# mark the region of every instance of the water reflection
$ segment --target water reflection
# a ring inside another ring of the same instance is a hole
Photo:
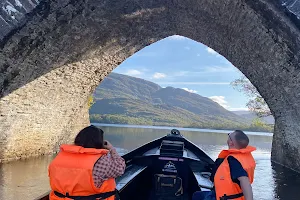
[[[257,165],[253,187],[254,195],[254,199],[259,200],[298,200],[300,193],[300,175],[275,164],[271,165],[270,156],[272,138],[269,134],[250,135],[250,143],[258,148],[254,155]],[[0,199],[8,200],[13,199],[31,200],[49,190],[49,186],[47,172],[47,167],[53,157],[45,157],[37,158],[0,165]],[[147,128],[109,127],[101,126],[105,133],[105,139],[108,139],[114,146],[118,147],[118,152],[123,154],[140,146],[154,139],[164,136],[169,132],[171,128],[167,130],[163,130]],[[223,131],[223,133],[203,132],[199,132],[184,130],[180,132],[188,139],[201,148],[215,160],[221,150],[226,147],[227,131]]]
[[[47,174],[47,167],[49,163],[52,159],[52,156],[44,156],[46,157],[35,158],[21,161],[17,161],[6,164],[0,164],[0,199],[6,200],[19,199],[31,199],[31,200],[35,197],[39,196],[49,190],[49,186]]]
[[[272,163],[273,175],[275,182],[274,193],[276,194],[276,198],[273,199],[284,200],[299,200],[300,198],[299,196],[300,194],[299,188],[300,184],[300,174],[290,170],[275,163]]]

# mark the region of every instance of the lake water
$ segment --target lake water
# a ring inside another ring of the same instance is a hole
[[[300,175],[292,171],[270,162],[270,155],[272,138],[272,134],[266,133],[249,133],[250,143],[258,148],[253,154],[257,163],[257,167],[255,173],[255,179],[253,184],[254,198],[256,200],[300,200]],[[49,190],[47,167],[54,156],[44,156],[46,157],[35,158],[21,161],[17,161],[0,165],[0,200],[32,200]],[[105,125],[98,125],[105,131],[105,139],[109,140],[118,150],[121,155],[159,137],[165,136],[172,129],[164,127],[142,127],[126,126],[128,127]],[[189,129],[181,129],[182,135],[200,147],[215,160],[221,149],[227,148],[226,143],[228,131]]]

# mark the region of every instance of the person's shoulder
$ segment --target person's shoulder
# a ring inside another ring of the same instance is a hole
[[[235,158],[233,156],[229,156],[228,159],[229,166],[231,175],[233,181],[240,177],[244,176],[248,176],[247,173],[240,162]]]
[[[238,167],[242,167],[241,163],[234,157],[232,156],[228,156],[228,158],[227,159],[230,166],[231,167],[236,167],[234,168]]]
[[[227,157],[228,161],[232,161],[235,162],[235,161],[239,162],[235,157],[230,155],[229,157],[228,155],[228,159]]]

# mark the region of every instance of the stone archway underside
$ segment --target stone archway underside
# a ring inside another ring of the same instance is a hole
[[[299,30],[272,1],[264,0],[249,1],[241,0],[128,0],[81,0],[75,1],[45,1],[27,16],[28,20],[19,28],[3,39],[0,54],[0,87],[1,91],[0,108],[0,160],[4,161],[18,158],[51,153],[57,150],[60,143],[69,141],[78,130],[89,123],[87,104],[87,98],[106,75],[128,57],[145,46],[171,35],[178,34],[206,44],[223,55],[245,74],[258,89],[269,105],[274,115],[276,122],[272,153],[272,159],[284,165],[300,171],[300,138],[298,134],[300,130],[300,68],[299,63],[300,53]]]

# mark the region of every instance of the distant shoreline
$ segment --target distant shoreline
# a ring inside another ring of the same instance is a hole
[[[112,127],[116,127],[135,128],[142,128],[157,129],[166,130],[170,130],[174,128],[179,130],[186,131],[204,132],[219,133],[226,133],[226,134],[234,130],[229,130],[209,129],[191,128],[176,127],[164,126],[158,126],[140,125],[121,124],[115,124],[97,123],[91,123],[91,124],[97,126]],[[244,131],[246,134],[253,135],[269,136],[273,136],[273,133],[271,132],[258,132],[248,131]]]

